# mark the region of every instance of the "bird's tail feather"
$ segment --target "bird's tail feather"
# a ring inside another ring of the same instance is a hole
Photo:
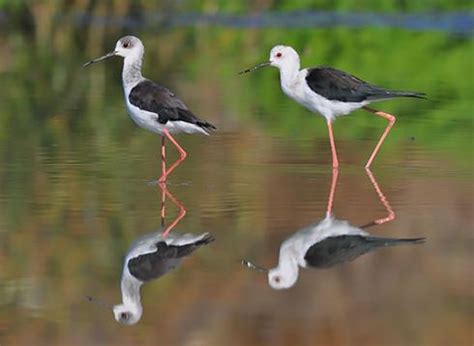
[[[374,90],[372,94],[366,99],[374,101],[387,99],[391,98],[402,97],[409,97],[414,98],[427,99],[426,95],[427,94],[418,92],[402,91],[390,90],[381,89],[377,90]]]
[[[197,246],[206,245],[214,241],[215,239],[211,234],[207,233],[203,236],[203,237],[193,244]]]
[[[202,128],[202,129],[208,133],[214,131],[218,129],[212,124],[208,122],[204,121],[200,121],[196,123],[198,124],[197,125]]]
[[[406,244],[421,244],[425,242],[426,238],[422,237],[416,238],[402,238],[398,239],[392,238],[370,237],[365,238],[370,241],[373,241],[380,244],[380,246],[392,246]]]
[[[396,91],[389,91],[389,95],[390,95],[393,97],[409,97],[425,99],[427,98],[425,93],[417,92]]]

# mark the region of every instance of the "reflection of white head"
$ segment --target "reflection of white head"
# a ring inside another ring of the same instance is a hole
[[[274,289],[287,289],[292,287],[296,282],[298,278],[299,270],[298,265],[295,259],[284,254],[283,251],[280,251],[280,255],[279,262],[278,266],[274,268],[269,270],[268,275],[268,281],[270,286]]]
[[[271,66],[277,67],[281,70],[284,69],[295,70],[299,70],[300,66],[300,59],[298,54],[293,48],[289,46],[278,45],[273,47],[270,53],[269,61]]]
[[[287,289],[292,287],[296,283],[298,276],[298,268],[295,269],[297,270],[285,271],[278,267],[270,270],[268,274],[268,281],[270,286],[274,289]]]
[[[132,325],[137,323],[141,319],[142,313],[142,308],[141,304],[135,305],[137,304],[132,304],[128,305],[124,304],[120,304],[113,307],[114,316],[117,322],[126,325]]]
[[[140,288],[143,282],[140,281],[133,277],[128,270],[124,270],[121,281],[122,304],[115,305],[113,308],[114,316],[117,322],[127,325],[132,325],[137,323],[141,318],[143,310],[141,303]]]

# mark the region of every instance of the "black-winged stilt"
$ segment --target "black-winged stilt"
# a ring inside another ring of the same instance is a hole
[[[332,154],[332,164],[335,169],[339,166],[333,134],[332,123],[337,116],[346,115],[357,109],[361,108],[387,119],[389,123],[372,153],[365,167],[369,168],[396,119],[393,115],[367,107],[372,102],[398,97],[410,97],[423,98],[423,93],[388,90],[368,83],[348,73],[330,67],[320,66],[322,67],[300,69],[300,59],[298,53],[290,46],[276,45],[271,51],[269,60],[246,70],[240,72],[240,74],[250,72],[265,66],[276,66],[280,71],[280,77],[281,87],[285,94],[311,111],[319,113],[326,118],[328,128]]]
[[[332,213],[332,207],[337,181],[338,171],[334,169],[326,215],[324,219],[299,230],[281,243],[278,264],[274,269],[265,269],[246,260],[241,261],[243,265],[251,269],[267,273],[269,285],[274,289],[289,289],[296,283],[299,273],[299,268],[315,268],[320,269],[351,261],[368,252],[384,247],[408,244],[424,243],[425,238],[414,238],[398,239],[372,236],[363,229],[393,220],[395,216],[388,202],[380,189],[371,172],[367,170],[370,179],[381,201],[388,213],[387,217],[378,219],[366,225],[359,227],[351,225],[348,221],[335,219]]]
[[[214,241],[214,237],[208,233],[197,235],[188,233],[182,234],[173,231],[165,236],[161,230],[159,231],[144,235],[135,240],[125,256],[122,273],[121,282],[122,303],[117,305],[110,305],[98,299],[91,297],[86,297],[89,301],[97,303],[102,306],[113,309],[115,320],[121,324],[130,325],[136,324],[142,317],[143,310],[141,299],[140,289],[143,284],[159,278],[178,266],[181,262],[183,258],[189,255],[201,246],[206,245]]]
[[[141,70],[144,51],[144,46],[138,37],[126,36],[119,39],[113,51],[99,58],[87,62],[84,67],[114,56],[119,56],[124,58],[122,77],[123,86],[127,108],[130,115],[134,122],[139,126],[162,136],[161,156],[162,160],[162,174],[158,182],[165,182],[169,174],[186,158],[187,154],[171,135],[178,133],[198,133],[208,135],[210,131],[216,129],[214,125],[195,116],[181,100],[171,91],[142,76]],[[165,148],[165,136],[176,147],[180,154],[180,158],[166,171]]]

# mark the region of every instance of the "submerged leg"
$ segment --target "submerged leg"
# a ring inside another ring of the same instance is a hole
[[[367,163],[365,167],[365,168],[369,168],[371,165],[380,148],[386,137],[390,131],[396,120],[395,116],[394,116],[390,114],[367,107],[363,107],[365,110],[387,119],[389,122],[385,130],[380,138]]]
[[[379,198],[379,199],[385,208],[388,214],[386,217],[377,219],[363,226],[360,227],[362,228],[367,228],[371,226],[384,224],[385,223],[391,221],[395,219],[395,214],[393,210],[385,196],[381,190],[372,172],[367,167],[366,172],[373,186],[376,191]]]
[[[332,173],[332,178],[329,196],[328,199],[328,203],[327,208],[326,217],[328,217],[332,215],[332,211],[334,198],[337,183],[338,179],[338,170],[337,168],[333,168]]]
[[[327,123],[329,133],[329,137],[331,146],[332,156],[332,167],[334,168],[338,168],[339,166],[336,149],[333,133],[332,124],[330,120],[328,120]]]
[[[159,183],[163,183],[166,182],[168,175],[178,167],[185,158],[186,158],[187,154],[184,150],[171,135],[168,130],[165,129],[163,133],[178,150],[180,154],[180,156],[176,162],[174,162],[168,170],[164,172],[158,181]]]
[[[160,183],[159,185],[161,189],[165,196],[166,196],[178,207],[179,211],[177,216],[173,222],[168,225],[163,231],[163,237],[167,237],[169,233],[179,222],[186,214],[186,210],[183,204],[176,198],[171,194],[164,183]],[[163,217],[162,222],[164,219],[164,214],[162,214]]]

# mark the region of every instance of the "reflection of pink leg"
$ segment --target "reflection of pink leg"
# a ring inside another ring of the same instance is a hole
[[[368,169],[366,169],[367,174],[378,195],[379,199],[384,206],[388,214],[386,217],[377,219],[368,224],[361,227],[362,228],[366,228],[371,226],[383,224],[387,222],[391,221],[395,219],[395,214],[393,210],[385,196],[382,192],[372,172]]]
[[[179,210],[178,215],[172,223],[164,229],[163,234],[163,238],[167,237],[169,233],[179,222],[186,214],[186,210],[183,204],[171,194],[164,183],[160,183],[159,185],[163,193],[177,206]]]
[[[390,114],[367,107],[362,107],[366,110],[370,112],[380,116],[383,117],[389,121],[389,122],[385,130],[380,138],[367,163],[365,167],[365,168],[369,168],[371,165],[380,148],[386,137],[390,131],[396,120],[395,116],[394,116]]]
[[[166,194],[164,189],[166,189],[166,187],[164,183],[162,184],[160,184],[161,192],[161,206],[160,211],[161,223],[161,227],[163,228],[165,224],[166,210]],[[161,185],[164,185],[162,188]]]
[[[168,170],[164,172],[158,181],[159,183],[163,183],[167,181],[166,180],[168,176],[175,168],[179,166],[182,161],[186,158],[187,154],[184,150],[171,135],[168,130],[165,129],[163,133],[175,146],[178,150],[180,154],[180,158],[175,162],[174,162]]]
[[[331,146],[332,156],[332,167],[334,168],[338,168],[339,165],[337,156],[335,143],[333,133],[332,124],[330,120],[328,120],[327,123],[329,133],[329,137]]]
[[[337,168],[333,168],[332,173],[332,178],[329,196],[328,199],[327,211],[326,216],[328,217],[332,215],[332,211],[334,198],[336,188],[338,177],[338,170]]]

